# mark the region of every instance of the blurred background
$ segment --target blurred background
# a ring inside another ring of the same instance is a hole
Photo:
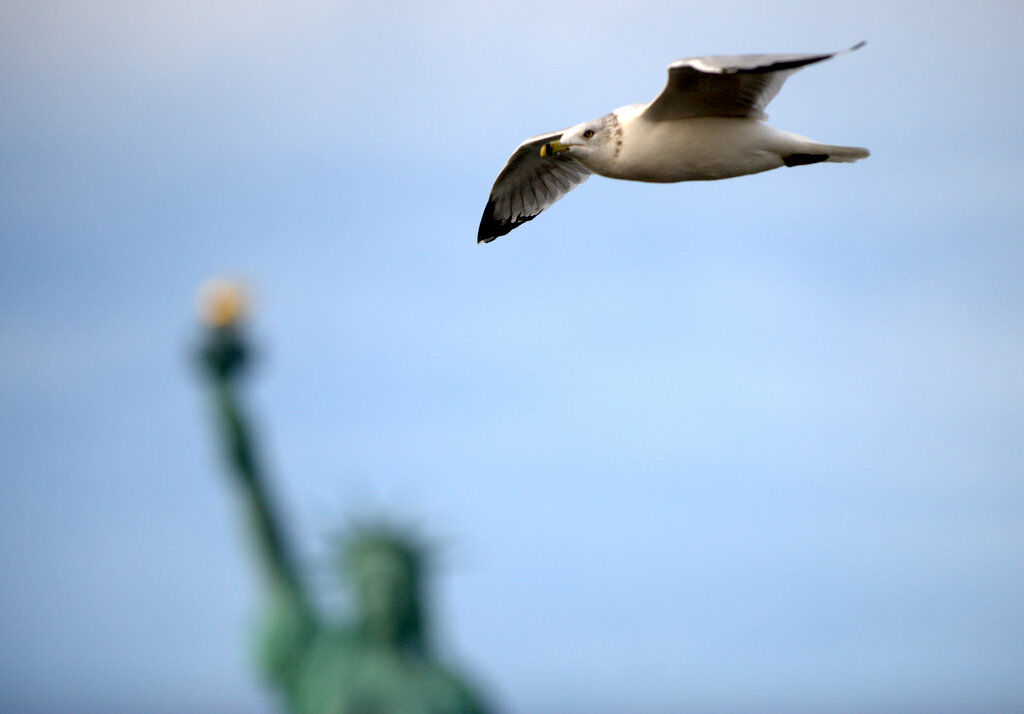
[[[1021,179],[1024,7],[1018,2],[559,2],[479,3],[4,0],[0,15],[0,709],[13,712],[274,712],[248,655],[259,584],[212,434],[208,406],[194,367],[194,289],[211,274],[243,277],[252,289],[259,362],[248,394],[286,516],[312,570],[322,565],[326,533],[353,516],[386,514],[435,542],[434,612],[442,650],[508,712],[1015,712],[1024,709],[1024,196]],[[826,142],[870,147],[873,157],[855,165],[819,165],[712,183],[648,185],[594,178],[535,221],[485,247],[474,238],[491,182],[522,138],[573,124],[659,93],[670,60],[703,53],[836,51],[864,38],[867,48],[796,74],[769,108],[773,125]]]

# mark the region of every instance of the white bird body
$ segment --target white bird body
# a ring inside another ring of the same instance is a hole
[[[659,183],[730,178],[774,169],[825,162],[852,162],[870,155],[866,148],[829,145],[766,125],[763,109],[778,92],[787,77],[804,66],[828,59],[840,53],[814,54],[705,56],[670,63],[667,87],[651,102],[625,105],[604,116],[558,132],[553,132],[528,139],[517,148],[494,184],[478,230],[478,242],[489,242],[536,216],[593,173],[611,178]]]
[[[650,182],[672,182],[721,179],[756,173],[784,166],[783,156],[795,153],[812,153],[813,141],[769,126],[759,121],[744,118],[700,117],[651,122],[641,116],[629,117],[634,105],[613,112],[622,127],[623,139],[621,150],[614,160],[606,162],[584,155],[576,158],[593,173],[607,177]]]

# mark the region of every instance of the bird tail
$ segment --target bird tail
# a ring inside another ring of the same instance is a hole
[[[833,145],[816,145],[814,150],[828,155],[827,162],[839,162],[850,163],[871,156],[868,149],[860,147],[839,146]]]

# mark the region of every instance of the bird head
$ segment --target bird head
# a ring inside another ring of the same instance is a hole
[[[559,138],[546,143],[541,147],[540,153],[542,157],[551,157],[561,155],[570,155],[592,170],[597,169],[614,158],[621,137],[618,122],[612,113],[601,118],[581,123],[563,132]]]

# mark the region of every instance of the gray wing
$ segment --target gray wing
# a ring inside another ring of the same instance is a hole
[[[675,61],[668,68],[669,78],[665,89],[645,110],[643,115],[649,119],[662,120],[704,116],[765,118],[763,110],[779,91],[786,78],[802,67],[860,48],[866,43],[861,42],[850,48],[837,52],[817,54],[741,55],[697,57]]]
[[[544,157],[540,155],[542,145],[561,137],[562,130],[530,138],[523,142],[511,156],[492,187],[478,230],[478,243],[489,242],[508,233],[519,225],[532,219],[590,176],[590,171],[565,152]]]

